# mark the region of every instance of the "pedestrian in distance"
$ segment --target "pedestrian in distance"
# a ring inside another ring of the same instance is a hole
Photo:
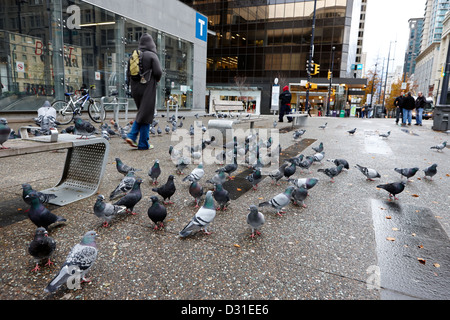
[[[360,114],[360,118],[364,118],[365,114],[366,114],[367,106],[365,105],[364,104],[361,108]]]
[[[400,95],[395,99],[394,104],[394,105],[396,108],[395,113],[396,111],[396,120],[395,122],[398,126],[398,124],[400,117],[400,115],[403,119],[403,114],[402,110],[403,106],[403,102],[405,97],[405,93],[403,90]]]
[[[426,100],[422,93],[423,92],[418,92],[418,96],[415,102],[416,114],[416,121],[415,125],[422,126],[422,120],[423,112],[426,102]]]
[[[283,119],[284,115],[290,114],[291,110],[291,103],[292,95],[289,90],[289,86],[285,86],[282,93],[281,93],[279,97],[281,104],[280,102],[279,122],[283,122]],[[288,121],[288,122],[292,122],[292,117],[287,117]]]
[[[411,92],[408,92],[406,96],[403,101],[403,113],[402,126],[406,126],[406,122],[408,122],[408,125],[411,125],[412,119],[412,111],[415,107],[415,99],[412,97]]]
[[[155,111],[156,97],[156,87],[162,76],[162,71],[159,59],[157,55],[156,45],[151,35],[144,32],[139,41],[138,50],[140,51],[139,58],[139,74],[136,76],[131,75],[130,68],[127,68],[127,82],[131,89],[131,94],[135,102],[137,109],[137,113],[131,129],[125,141],[133,147],[139,150],[146,150],[154,148],[149,143],[149,133],[150,125],[153,121]],[[127,65],[130,66],[131,57]],[[139,134],[139,143],[136,142]]]

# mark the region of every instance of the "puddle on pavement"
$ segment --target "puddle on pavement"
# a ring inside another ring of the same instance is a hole
[[[415,206],[397,201],[378,200],[372,199],[371,206],[377,250],[378,264],[380,273],[381,297],[384,300],[409,299],[450,299],[450,241],[446,233],[433,213],[429,208]]]

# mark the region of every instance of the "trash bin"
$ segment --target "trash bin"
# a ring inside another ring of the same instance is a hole
[[[340,116],[341,118],[345,117],[345,110],[341,110],[340,112]]]
[[[449,119],[450,109],[450,105],[436,105],[434,110],[433,119],[433,125],[432,129],[434,130],[441,131],[445,131],[449,129],[449,122],[448,124]]]

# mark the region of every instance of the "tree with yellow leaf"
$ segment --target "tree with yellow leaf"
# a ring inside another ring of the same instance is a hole
[[[374,98],[376,90],[376,89],[380,84],[381,80],[379,76],[379,74],[375,74],[373,70],[369,70],[367,74],[368,83],[364,90],[365,91],[365,95],[362,99],[361,101],[361,105],[367,104],[368,103],[367,99],[367,95],[370,95],[372,92],[372,85],[373,87],[372,105],[373,104],[374,104],[375,100]]]

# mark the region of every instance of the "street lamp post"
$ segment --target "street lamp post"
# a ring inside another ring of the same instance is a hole
[[[377,69],[377,62],[375,65],[375,72],[373,76],[371,90],[371,97],[369,106],[371,109],[372,105],[373,97],[374,85]]]
[[[308,62],[307,79],[308,84],[311,80],[311,76],[309,68],[311,67],[312,63],[313,52],[314,44],[315,24],[316,22],[316,10],[317,0],[314,0],[314,4],[313,17],[312,26],[311,41],[309,55]],[[309,87],[306,88],[305,103],[305,112],[309,106]]]
[[[329,83],[328,96],[328,101],[327,105],[326,116],[329,116],[331,100],[332,81],[333,77],[334,61],[335,48],[333,45],[332,49],[331,66]]]

